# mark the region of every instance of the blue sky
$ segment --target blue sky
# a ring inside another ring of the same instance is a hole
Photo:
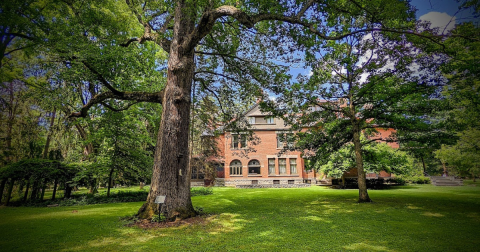
[[[416,16],[418,19],[427,20],[431,22],[433,26],[444,28],[448,25],[447,30],[452,27],[457,23],[468,21],[474,21],[473,16],[470,12],[464,10],[459,12],[457,7],[461,4],[454,0],[412,0],[411,4],[417,8]],[[289,73],[295,78],[299,74],[308,74],[310,71],[310,69],[297,68],[291,68]]]
[[[459,3],[457,1],[453,0],[411,0],[411,4],[417,8],[417,18],[421,16],[430,12],[435,12],[446,13],[450,15],[451,16],[453,16],[458,10]],[[464,13],[459,13],[457,14],[457,18],[460,16],[464,17],[471,16],[467,13],[463,12]]]

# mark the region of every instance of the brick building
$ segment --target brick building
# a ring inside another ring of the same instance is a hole
[[[294,151],[282,152],[284,144],[288,144],[288,138],[289,134],[293,134],[281,118],[275,118],[261,112],[258,103],[243,115],[251,126],[250,128],[253,132],[254,141],[248,141],[247,134],[238,133],[230,131],[226,131],[216,138],[221,162],[217,160],[217,177],[224,178],[225,186],[250,185],[273,185],[278,184],[282,185],[295,184],[331,184],[331,179],[313,170],[305,171],[305,163],[300,151]],[[377,129],[378,133],[377,138],[388,138],[394,129]],[[392,175],[383,171],[378,174],[373,173],[367,174],[367,178],[383,177],[388,178]],[[345,173],[344,177],[357,177],[357,173],[355,167],[353,169]],[[390,146],[398,149],[398,143],[391,143]]]
[[[262,185],[285,184],[294,184],[315,183],[319,175],[314,171],[306,172],[304,162],[299,151],[293,151],[281,153],[284,143],[291,132],[282,119],[270,117],[266,114],[261,112],[257,104],[244,114],[250,125],[253,132],[254,141],[247,141],[247,135],[228,131],[224,132],[218,139],[218,144],[224,158],[224,177],[226,186],[247,185],[257,184]]]

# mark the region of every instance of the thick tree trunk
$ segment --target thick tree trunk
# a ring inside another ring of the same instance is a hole
[[[359,197],[359,201],[360,203],[365,202],[371,202],[371,199],[369,197],[367,190],[366,175],[363,166],[363,159],[362,152],[361,148],[362,148],[360,140],[360,131],[359,127],[358,122],[354,122],[353,125],[353,139],[355,154],[356,165],[358,173],[358,177]]]
[[[185,38],[194,28],[194,24],[191,20],[192,13],[186,13],[181,10],[186,6],[184,2],[178,1],[175,13],[174,33],[169,55],[167,81],[164,93],[162,115],[155,153],[152,181],[147,201],[138,211],[139,218],[151,218],[154,214],[158,214],[158,205],[154,203],[157,196],[162,195],[166,196],[165,202],[162,208],[167,219],[172,220],[176,218],[188,218],[196,215],[190,197],[190,177],[188,145],[189,141],[190,103],[191,87],[194,70],[194,50],[187,51],[181,46]]]
[[[53,135],[53,128],[56,112],[56,108],[54,108],[51,118],[49,132],[47,136],[46,142],[43,154],[43,159],[47,159],[48,155],[49,147],[52,135]]]
[[[443,176],[446,176],[444,177],[448,176],[448,173],[446,165],[443,161],[442,163],[443,167]]]
[[[54,180],[53,191],[51,200],[53,200],[51,201],[55,200],[56,194],[57,189],[58,179],[56,179]]]

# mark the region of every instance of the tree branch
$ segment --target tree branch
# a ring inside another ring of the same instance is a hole
[[[214,95],[218,102],[221,110],[224,115],[227,115],[224,110],[222,104],[221,100],[214,91],[213,91],[206,86],[203,79],[200,79],[194,78],[194,81],[199,81],[204,89],[208,91]]]
[[[70,114],[69,118],[74,117],[86,117],[88,114],[88,110],[93,106],[97,104],[102,104],[106,100],[110,99],[127,100],[132,100],[138,102],[143,102],[162,103],[164,91],[151,93],[147,92],[122,92],[114,93],[109,91],[99,94],[95,96],[85,105],[82,108],[79,112],[74,112]]]
[[[136,101],[136,102],[131,103],[126,106],[127,107],[119,108],[118,109],[104,102],[101,102],[100,104],[111,110],[115,112],[120,112],[128,109],[132,106],[139,103],[139,102]]]
[[[172,17],[169,16],[166,20],[164,25],[160,30],[156,31],[158,33],[152,33],[153,27],[147,22],[142,19],[142,15],[138,12],[130,1],[131,0],[126,0],[126,2],[132,12],[133,12],[140,24],[142,24],[144,28],[144,34],[139,38],[133,38],[124,43],[119,45],[125,47],[129,46],[133,42],[138,42],[142,44],[146,41],[152,41],[162,47],[166,52],[170,52],[170,47],[171,41],[165,38],[162,38],[159,34],[159,32],[164,33],[168,27],[168,23],[171,21]]]
[[[35,38],[24,34],[12,32],[6,32],[8,33],[3,33],[3,35],[7,35],[17,37],[23,38],[29,40],[33,40],[31,41],[35,40]]]
[[[118,95],[122,93],[109,84],[109,82],[97,71],[86,61],[82,61],[82,62],[90,71],[96,75],[98,80],[108,89],[114,94]]]
[[[195,76],[197,74],[207,74],[219,76],[229,80],[234,81],[232,82],[242,83],[242,82],[236,79],[220,73],[218,73],[211,71],[202,70],[202,71],[195,72]]]

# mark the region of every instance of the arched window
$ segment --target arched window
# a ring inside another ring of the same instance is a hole
[[[260,174],[260,166],[261,168],[259,161],[257,160],[251,160],[248,164],[248,174]]]
[[[238,160],[233,160],[230,164],[230,175],[242,175],[242,163]]]

